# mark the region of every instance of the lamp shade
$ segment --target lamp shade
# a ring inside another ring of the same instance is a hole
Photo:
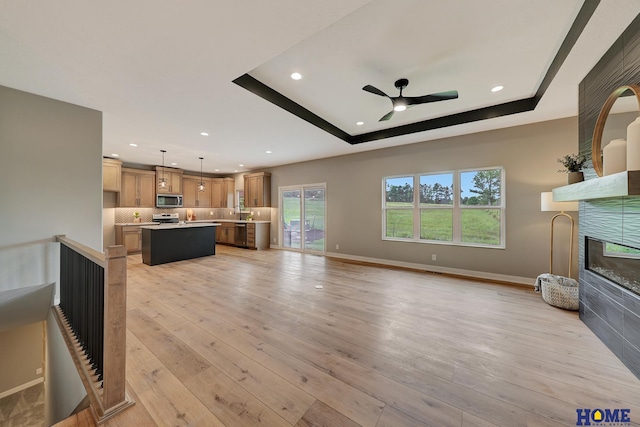
[[[553,192],[541,192],[541,211],[578,211],[579,209],[579,205],[577,201],[561,202],[553,201]]]

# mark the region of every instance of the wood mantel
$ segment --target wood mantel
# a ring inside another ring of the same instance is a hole
[[[553,189],[553,201],[573,201],[597,199],[614,197],[635,196],[640,196],[640,171],[626,171],[581,182]]]

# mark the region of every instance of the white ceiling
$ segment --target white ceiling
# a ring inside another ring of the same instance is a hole
[[[534,111],[354,145],[346,143],[231,82],[246,72],[352,135],[533,96],[584,0],[349,0],[195,1],[148,0],[97,2],[32,0],[28,1],[0,0],[0,84],[103,111],[103,155],[117,153],[124,162],[153,165],[161,163],[161,149],[167,150],[165,164],[177,163],[184,170],[199,171],[201,155],[205,172],[231,173],[320,158],[577,115],[578,84],[640,11],[640,0],[603,0]],[[394,80],[405,77],[411,81],[403,95],[413,96],[458,89],[459,99],[416,106],[381,124],[376,121],[391,108],[389,100],[361,90],[368,83],[395,97]],[[295,82],[288,77],[293,70],[303,73],[303,79]],[[489,92],[497,83],[506,86],[502,92]]]

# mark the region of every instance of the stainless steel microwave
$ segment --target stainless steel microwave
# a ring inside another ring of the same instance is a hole
[[[183,195],[157,194],[156,207],[161,208],[178,208],[183,206]]]

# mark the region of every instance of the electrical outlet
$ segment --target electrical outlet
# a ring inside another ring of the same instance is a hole
[[[277,240],[275,236],[273,239],[274,244],[275,243],[277,243]]]
[[[214,212],[213,214],[213,211],[210,211],[210,215],[213,216]]]
[[[437,260],[437,256],[436,254],[432,254],[432,261],[436,261]]]
[[[42,368],[37,368],[36,371],[36,375],[41,375],[42,373]]]
[[[339,250],[340,249],[340,245],[338,244],[336,244],[336,250]]]

